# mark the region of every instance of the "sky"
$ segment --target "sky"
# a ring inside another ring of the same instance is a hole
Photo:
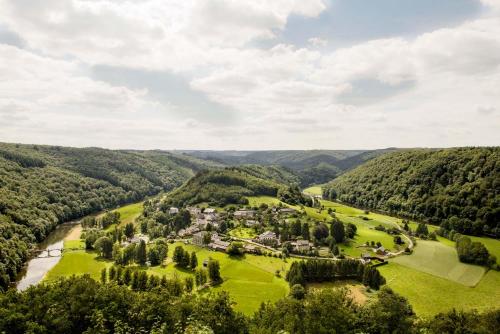
[[[500,146],[500,0],[129,0],[0,0],[0,141],[82,147],[94,146],[118,149],[217,149],[255,150],[286,149],[370,149],[392,147]]]

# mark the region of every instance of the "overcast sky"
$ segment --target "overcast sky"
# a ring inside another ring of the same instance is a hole
[[[390,147],[431,147],[500,145],[500,0],[149,0],[0,0],[0,141],[75,146],[148,149],[364,149]]]

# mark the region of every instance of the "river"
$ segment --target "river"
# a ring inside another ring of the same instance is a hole
[[[27,289],[29,286],[34,285],[40,282],[48,271],[54,267],[60,260],[62,256],[56,256],[52,257],[45,257],[39,258],[35,257],[30,260],[20,274],[17,285],[16,284],[17,289],[21,291]],[[47,250],[62,249],[63,247],[64,240],[73,233],[78,232],[81,226],[79,222],[67,222],[57,226],[55,230],[49,234],[45,240],[37,245],[37,248],[45,250],[39,255],[46,256]],[[52,251],[50,255],[61,255],[56,251]]]

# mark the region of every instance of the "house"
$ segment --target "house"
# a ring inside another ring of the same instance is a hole
[[[226,251],[230,244],[231,243],[220,240],[215,240],[208,245],[209,247],[210,248],[217,251]]]
[[[141,234],[139,234],[134,236],[130,239],[130,243],[138,243],[142,240],[143,241],[147,244],[149,241],[149,237]]]
[[[361,261],[363,264],[367,264],[371,262],[371,254],[367,253],[363,253],[362,255],[361,253]]]
[[[295,209],[286,207],[287,208],[282,208],[278,211],[283,214],[288,214],[295,213],[296,211]]]
[[[179,230],[178,235],[182,237],[192,235],[200,231],[200,230],[197,225],[192,225],[188,227],[189,228]]]
[[[294,242],[292,242],[295,251],[300,252],[309,251],[311,246],[310,242],[307,240],[298,240]]]
[[[215,214],[216,212],[217,211],[213,208],[205,208],[205,210],[203,211],[205,215],[208,214]]]
[[[171,215],[179,213],[179,209],[175,207],[171,207],[169,210],[169,214],[171,214]]]
[[[255,211],[253,210],[249,210],[243,209],[245,210],[238,210],[234,212],[234,217],[237,218],[251,218],[255,215]]]
[[[198,246],[203,246],[204,242],[204,236],[206,232],[198,232],[193,235],[192,240],[193,244],[200,245]]]
[[[246,220],[245,225],[248,227],[252,227],[256,226],[260,224],[258,221],[254,220]]]
[[[277,238],[275,233],[271,231],[266,231],[258,236],[258,240],[260,243],[269,245],[276,244],[277,242]]]
[[[386,249],[382,246],[380,247],[376,249],[375,248],[375,253],[378,255],[386,255],[387,253]]]
[[[257,250],[255,246],[249,244],[245,244],[244,249],[246,253],[250,253],[252,254],[257,253]]]
[[[187,207],[188,212],[192,215],[195,216],[199,215],[200,213],[201,215],[201,209],[197,207]]]

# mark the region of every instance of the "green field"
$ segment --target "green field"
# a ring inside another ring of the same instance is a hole
[[[227,233],[231,236],[244,239],[251,239],[257,236],[257,234],[253,228],[251,228],[239,226],[239,227],[233,229]]]
[[[456,250],[454,248],[435,241],[431,241],[419,240],[417,245],[411,255],[396,257],[391,261],[426,273],[444,278],[468,286],[474,286],[481,280],[486,270],[482,267],[459,262]]]
[[[484,311],[490,308],[496,308],[500,307],[500,272],[496,271],[489,271],[485,274],[480,282],[474,287],[468,287],[450,280],[439,277],[393,262],[378,268],[387,281],[387,285],[395,291],[408,299],[414,310],[419,316],[426,317],[434,315],[440,312],[445,312],[454,308],[466,310],[476,309],[479,311]]]
[[[114,210],[111,211],[115,212],[119,212],[120,214],[120,222],[119,226],[123,226],[128,223],[132,223],[142,214],[143,210],[143,203],[145,202],[138,202],[140,203],[136,203],[124,206]],[[116,225],[109,225],[106,230],[111,230]]]
[[[251,314],[256,311],[262,302],[269,301],[275,301],[287,295],[289,289],[288,284],[283,277],[292,260],[285,262],[279,258],[261,256],[247,255],[241,258],[231,257],[224,253],[211,251],[207,249],[181,243],[169,244],[169,253],[166,265],[148,268],[146,272],[160,276],[165,275],[169,278],[177,277],[181,279],[193,275],[193,271],[178,268],[171,261],[173,251],[177,245],[181,245],[190,252],[195,251],[198,258],[199,266],[202,266],[203,260],[211,258],[216,259],[220,262],[221,272],[223,283],[212,290],[228,291],[235,304],[236,309],[247,314]],[[59,277],[88,274],[94,279],[99,280],[101,269],[111,267],[113,262],[100,259],[96,252],[79,251],[67,251],[53,269],[47,273],[45,280],[53,280]],[[65,241],[65,247],[83,246],[82,241]],[[280,278],[275,275],[276,271],[280,271]]]
[[[310,195],[322,195],[322,189],[320,185],[316,185],[318,186],[312,186],[307,188],[303,190],[304,193]]]
[[[224,253],[211,251],[194,245],[186,245],[182,243],[177,243],[173,244],[169,244],[169,258],[170,260],[176,246],[180,245],[190,252],[195,251],[197,255],[199,266],[202,266],[203,260],[211,258],[220,261],[221,275],[224,280],[222,284],[214,289],[228,291],[235,303],[235,309],[247,314],[251,314],[256,311],[262,302],[269,301],[275,301],[287,295],[288,291],[288,283],[282,278],[276,277],[275,273],[278,269],[283,278],[285,272],[289,267],[291,261],[286,262],[277,258],[261,256],[247,255],[241,258],[237,258],[231,257]],[[147,272],[159,275],[165,275],[171,278],[175,276],[182,278],[194,274],[189,270],[180,270],[174,264],[170,262],[166,266],[150,268]]]
[[[101,270],[111,266],[113,262],[99,259],[97,253],[83,250],[84,247],[83,241],[77,240],[66,240],[64,243],[64,248],[70,248],[81,247],[82,250],[64,252],[60,261],[45,275],[44,280],[50,281],[60,277],[68,277],[74,275],[79,275],[88,274],[94,279],[99,280]]]

